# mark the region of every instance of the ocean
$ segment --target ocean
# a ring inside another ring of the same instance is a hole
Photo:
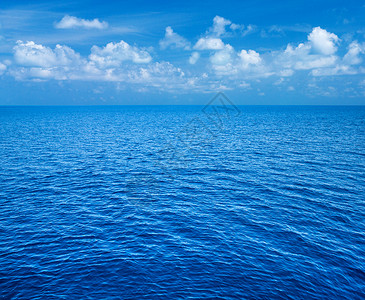
[[[205,106],[96,106],[0,107],[0,299],[179,299],[183,298],[236,299],[365,299],[365,106],[239,106],[215,103]]]

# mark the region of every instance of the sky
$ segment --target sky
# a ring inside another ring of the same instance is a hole
[[[0,105],[97,105],[170,104],[186,105],[205,104],[218,92],[222,92],[238,105],[365,105],[365,1],[301,1],[189,1],[62,1],[19,1],[0,0]]]

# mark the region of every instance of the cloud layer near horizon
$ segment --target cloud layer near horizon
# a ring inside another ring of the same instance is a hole
[[[13,48],[14,54],[12,61],[0,62],[0,74],[10,75],[19,80],[67,80],[112,81],[138,84],[144,87],[153,87],[163,90],[212,90],[216,89],[245,88],[250,87],[248,81],[277,76],[281,81],[299,72],[311,77],[320,76],[351,75],[365,73],[363,58],[365,51],[365,44],[358,41],[342,41],[336,34],[319,27],[314,27],[305,40],[300,43],[283,45],[282,50],[260,52],[256,49],[236,49],[228,43],[223,42],[225,38],[235,36],[241,39],[253,31],[254,25],[245,26],[237,24],[217,15],[213,20],[212,26],[194,40],[190,41],[174,31],[169,25],[159,43],[161,51],[178,51],[179,55],[187,58],[184,64],[176,65],[167,61],[158,59],[154,49],[129,44],[123,40],[109,43],[104,46],[92,45],[88,56],[83,56],[67,45],[46,46],[32,41],[17,41]],[[72,28],[105,29],[109,24],[96,19],[87,20],[66,16],[54,26],[61,29]],[[339,47],[346,49],[341,56],[339,53]]]

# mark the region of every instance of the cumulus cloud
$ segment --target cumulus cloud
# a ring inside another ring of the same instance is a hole
[[[201,38],[193,48],[201,50],[216,50],[209,56],[210,65],[213,71],[220,76],[228,75],[242,78],[253,77],[266,77],[275,74],[282,77],[288,77],[293,75],[295,71],[309,71],[312,76],[323,76],[343,74],[355,74],[356,70],[350,66],[363,62],[361,56],[364,52],[364,45],[354,42],[350,45],[347,53],[342,60],[337,54],[337,47],[340,40],[336,35],[316,26],[307,36],[307,41],[294,46],[289,43],[284,51],[277,51],[266,54],[265,59],[256,50],[241,50],[237,52],[230,44],[224,44],[222,40],[217,38]],[[216,30],[217,33],[222,33],[225,26],[229,25],[227,21],[218,19]]]
[[[336,61],[338,57],[331,55],[330,56],[317,54],[311,54],[311,47],[309,44],[305,44],[301,43],[295,48],[290,45],[289,44],[283,54],[282,58],[284,67],[288,68],[292,68],[298,70],[310,70],[308,69],[327,67],[333,65]]]
[[[207,38],[200,38],[197,42],[194,47],[194,49],[199,50],[220,50],[224,48],[224,44],[222,40],[218,38],[211,38],[205,37]]]
[[[48,67],[63,66],[79,64],[81,60],[80,55],[70,48],[66,46],[56,45],[55,49],[52,50],[51,48],[36,44],[32,41],[25,42],[21,41],[17,41],[17,44],[14,48],[14,55],[15,61],[19,64],[24,66],[43,67]]]
[[[237,69],[234,60],[235,52],[232,46],[228,44],[221,50],[219,51],[210,56],[210,61],[213,69],[217,74],[222,75],[234,74],[237,73]]]
[[[228,44],[222,49],[223,50],[218,51],[211,56],[210,59],[211,62],[216,65],[225,65],[232,62],[232,57],[234,54],[234,50],[232,46]]]
[[[17,44],[14,48],[14,57],[16,65],[10,69],[10,73],[16,78],[20,80],[33,79],[55,79],[59,80],[74,79],[84,73],[88,62],[72,49],[66,46],[58,45],[53,49],[39,44],[37,44],[32,41],[25,42],[21,41],[17,41]]]
[[[174,32],[172,28],[169,25],[165,30],[165,37],[159,42],[161,49],[165,49],[169,47],[174,48],[182,48],[186,50],[190,50],[190,42],[188,42],[185,38]]]
[[[260,64],[262,60],[260,56],[256,51],[252,50],[247,51],[245,50],[241,50],[241,52],[237,55],[239,56],[241,61],[241,65],[243,69],[246,69],[252,65],[256,65]]]
[[[288,44],[284,52],[274,53],[274,69],[279,68],[278,72],[282,74],[292,75],[294,70],[312,70],[331,67],[336,65],[340,58],[335,54],[337,50],[336,42],[337,44],[340,40],[336,35],[325,30],[319,27],[315,27],[307,38],[307,42],[301,43],[296,47],[290,44]],[[311,73],[314,74],[319,71],[315,71]]]
[[[105,29],[108,27],[108,23],[104,21],[100,22],[97,18],[92,20],[88,20],[66,15],[59,22],[55,24],[55,27],[59,29],[82,28],[89,29]]]
[[[213,26],[209,28],[204,37],[201,37],[194,46],[193,49],[198,50],[206,50],[215,51],[210,53],[209,60],[211,68],[218,76],[239,74],[244,70],[251,72],[253,70],[253,66],[261,64],[262,60],[259,54],[253,50],[243,50],[239,54],[230,44],[225,44],[222,40],[223,37],[232,36],[232,31],[240,31],[243,36],[254,30],[254,27],[250,25],[245,30],[244,26],[233,23],[229,20],[219,16],[215,16],[213,20]],[[193,64],[198,54],[193,54],[188,61]]]
[[[135,63],[140,64],[149,63],[152,59],[151,55],[147,51],[134,46],[130,46],[127,42],[121,41],[118,43],[109,43],[104,47],[93,46],[89,57],[90,61],[95,62],[99,66],[103,68],[108,67],[116,67],[121,65],[125,61],[131,61]]]
[[[361,44],[356,41],[351,42],[346,53],[342,59],[337,53],[338,47],[340,40],[334,33],[331,33],[319,27],[315,27],[308,36],[308,41],[295,47],[289,44],[283,53],[276,53],[274,56],[274,65],[278,66],[279,70],[279,73],[286,72],[293,74],[295,70],[309,70],[311,75],[316,76],[354,75],[365,72],[365,71],[362,67],[355,67],[363,62],[362,56],[365,52],[365,44]]]
[[[82,56],[66,45],[46,46],[29,41],[28,42],[18,41],[14,48],[14,63],[0,63],[0,75],[5,73],[13,76],[20,80],[45,80],[49,79],[62,80],[78,80],[113,81],[123,84],[139,84],[139,88],[152,87],[167,90],[188,90],[199,89],[204,91],[219,88],[227,88],[237,87],[246,88],[250,87],[250,80],[275,76],[273,82],[290,90],[290,77],[299,72],[312,76],[328,76],[365,73],[363,65],[365,50],[365,43],[345,39],[341,41],[337,35],[319,27],[313,28],[304,41],[296,44],[289,43],[285,48],[277,51],[235,48],[231,45],[224,42],[224,37],[228,36],[235,30],[244,34],[244,30],[254,30],[234,23],[217,15],[213,20],[213,26],[202,35],[194,45],[178,34],[170,27],[166,27],[165,36],[159,42],[161,49],[181,49],[189,51],[190,55],[185,54],[184,60],[179,60],[181,68],[169,62],[153,60],[151,48],[145,48],[122,41],[118,42],[112,42],[102,46],[92,46],[88,56]],[[340,55],[346,46],[347,42],[347,49],[344,55]],[[199,61],[199,69],[192,66]]]
[[[145,85],[146,86],[164,89],[187,88],[187,80],[183,71],[168,62],[152,62],[152,57],[146,50],[130,45],[123,41],[116,43],[110,43],[103,47],[93,46],[90,54],[88,58],[83,57],[72,49],[66,46],[57,45],[54,49],[32,42],[26,42],[18,41],[14,49],[15,64],[11,67],[10,74],[19,80],[47,80],[51,79],[60,80],[81,80],[104,81],[111,81]]]
[[[266,77],[268,74],[268,70],[264,65],[259,53],[253,50],[241,50],[240,52],[236,52],[234,48],[230,45],[226,44],[222,50],[217,51],[210,56],[210,60],[211,66],[215,73],[220,76],[227,75],[234,75],[238,78],[242,78],[251,77],[261,76]]]
[[[339,40],[338,36],[333,33],[330,33],[323,29],[319,27],[315,27],[309,35],[308,39],[311,43],[313,51],[314,50],[321,54],[328,55],[334,54],[337,50],[336,44]]]

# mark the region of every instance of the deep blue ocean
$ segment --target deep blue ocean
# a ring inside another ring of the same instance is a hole
[[[0,297],[4,299],[230,299],[365,299],[365,107],[293,106],[249,106],[229,107],[175,106],[76,106],[72,107],[0,107]]]

